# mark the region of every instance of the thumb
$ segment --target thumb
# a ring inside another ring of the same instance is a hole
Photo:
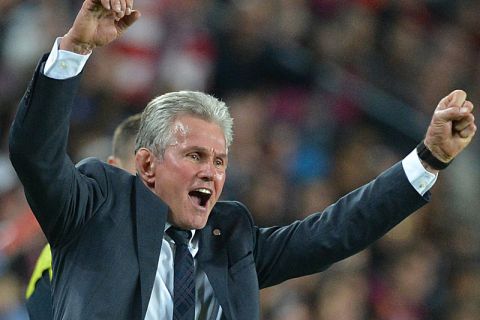
[[[442,110],[454,107],[460,108],[464,103],[466,99],[467,95],[465,91],[461,90],[454,90],[447,96],[443,98],[440,102],[437,107],[437,110]]]
[[[130,15],[126,15],[121,19],[118,21],[117,26],[119,29],[119,31],[123,33],[124,31],[139,19],[141,15],[140,11],[136,10],[133,10]]]
[[[470,101],[466,100],[465,99],[462,105],[458,107],[454,105],[444,109],[439,108],[435,111],[434,116],[441,120],[446,121],[456,121],[464,119],[470,115],[473,110],[474,106],[473,105]]]
[[[446,109],[442,109],[438,110],[435,111],[433,119],[440,122],[449,122],[458,120],[462,118],[463,114],[459,112],[459,108],[450,108]]]

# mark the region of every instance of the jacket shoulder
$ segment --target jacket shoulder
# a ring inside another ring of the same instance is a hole
[[[209,223],[212,224],[222,225],[228,229],[240,231],[241,230],[249,230],[253,238],[254,234],[254,222],[252,216],[246,206],[240,202],[236,201],[218,201],[213,209],[209,219]]]
[[[126,171],[120,168],[111,165],[97,158],[91,157],[82,160],[75,165],[79,172],[86,176],[94,179],[98,181],[102,179],[115,181],[127,179],[132,179],[133,175]]]
[[[253,219],[251,214],[246,206],[242,203],[238,201],[218,201],[213,210],[213,213],[217,215],[228,216],[234,219],[247,219],[252,226],[253,224]]]

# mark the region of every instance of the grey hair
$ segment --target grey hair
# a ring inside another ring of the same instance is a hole
[[[233,138],[233,120],[225,103],[210,95],[201,92],[193,91],[178,91],[164,94],[155,98],[148,103],[142,114],[140,128],[135,143],[135,153],[142,147],[152,150],[157,156],[163,156],[165,149],[171,142],[173,138],[173,130],[172,126],[177,117],[183,115],[190,115],[211,122],[216,123],[222,130],[224,134],[227,148],[231,145]]]

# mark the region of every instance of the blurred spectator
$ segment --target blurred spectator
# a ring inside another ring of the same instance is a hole
[[[422,242],[396,250],[396,255],[387,257],[388,260],[380,273],[374,275],[371,294],[374,318],[379,320],[408,319],[416,320],[425,319],[436,319],[438,315],[437,307],[441,306],[441,296],[438,295],[439,291],[436,291],[439,277],[440,264],[439,253],[435,247],[427,243],[420,243]]]
[[[0,319],[5,320],[21,320],[28,319],[28,315],[25,308],[21,303],[21,298],[23,295],[22,284],[16,275],[10,272],[0,274]]]
[[[315,319],[322,320],[364,320],[368,314],[368,282],[364,274],[360,271],[348,270],[350,271],[341,271],[328,274],[328,277],[325,277],[318,292],[316,304],[317,308],[317,315]]]

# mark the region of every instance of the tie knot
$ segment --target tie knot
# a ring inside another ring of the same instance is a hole
[[[183,245],[181,244],[187,245],[191,237],[191,232],[192,231],[179,229],[174,227],[170,227],[166,232],[174,241],[176,245]]]

